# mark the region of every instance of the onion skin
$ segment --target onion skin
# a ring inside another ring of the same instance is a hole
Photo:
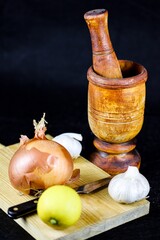
[[[25,141],[21,141],[20,147],[15,153],[12,158],[10,162],[8,172],[10,181],[13,187],[21,192],[27,194],[31,194],[31,190],[36,190],[45,189],[53,185],[60,184],[64,184],[68,182],[71,178],[73,173],[73,160],[71,156],[67,150],[63,146],[58,143],[43,137],[43,139],[35,138],[29,140],[26,136],[26,139],[23,135]]]

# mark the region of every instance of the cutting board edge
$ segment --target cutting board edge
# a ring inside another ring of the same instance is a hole
[[[69,239],[76,240],[80,240],[84,239],[84,240],[95,236],[105,232],[122,225],[142,217],[148,214],[149,214],[150,204],[151,203],[147,200],[145,200],[145,204],[141,205],[140,206],[135,208],[136,210],[136,212],[132,210],[128,211],[128,213],[125,212],[121,214],[117,217],[118,216],[115,216],[109,219],[105,219],[101,221],[99,221],[99,223],[92,224],[89,226],[82,228],[81,229],[67,235],[61,236],[63,237],[56,238],[56,240],[71,240]],[[30,232],[28,229],[26,230],[26,222],[23,220],[25,219],[19,219],[14,221],[19,225],[26,231],[33,237],[36,239],[37,239],[37,233],[32,231]],[[42,235],[40,236],[39,236],[38,240],[49,240],[51,239],[46,237],[48,236]],[[114,221],[114,225],[109,223],[113,223]],[[134,214],[134,218],[133,216]]]

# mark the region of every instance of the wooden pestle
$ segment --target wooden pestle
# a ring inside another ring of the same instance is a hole
[[[106,78],[122,78],[122,75],[118,60],[114,51],[110,38],[108,28],[108,11],[104,9],[96,9],[87,12],[84,14],[84,18],[88,26],[91,38],[93,59],[93,68],[96,73]]]

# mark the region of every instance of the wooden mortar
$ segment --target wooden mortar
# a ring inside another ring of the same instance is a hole
[[[144,119],[145,98],[146,94],[145,83],[147,79],[147,71],[143,66],[134,62],[123,60],[119,60],[122,73],[125,77],[121,79],[107,79],[95,73],[91,67],[89,68],[87,76],[89,81],[88,92],[88,119],[91,130],[97,138],[94,141],[94,146],[100,151],[91,155],[91,160],[92,162],[106,171],[110,174],[114,175],[118,173],[123,172],[127,169],[129,165],[140,167],[140,156],[135,149],[136,145],[135,137],[140,131],[142,127]]]
[[[108,12],[103,9],[88,11],[84,16],[90,31],[92,43],[93,57],[93,65],[88,69],[87,76],[89,82],[88,89],[88,119],[91,130],[96,137],[93,143],[98,150],[98,151],[92,154],[90,160],[95,164],[110,174],[113,175],[126,171],[129,165],[140,167],[141,158],[139,154],[135,149],[136,145],[135,137],[140,131],[142,127],[144,119],[145,98],[146,94],[145,83],[147,79],[147,70],[141,65],[132,61],[122,60],[118,61],[114,52],[115,51],[106,51],[111,45],[109,34],[107,29],[106,20],[108,16]]]

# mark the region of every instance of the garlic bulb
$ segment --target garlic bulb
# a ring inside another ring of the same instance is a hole
[[[137,167],[133,166],[129,166],[126,172],[122,173],[119,174],[113,177],[110,182],[108,188],[108,192],[109,194],[115,201],[123,203],[131,203],[144,199],[148,194],[150,190],[150,186],[148,181],[139,171]]]
[[[72,158],[77,158],[79,157],[82,150],[82,146],[80,142],[78,141],[82,141],[82,136],[81,134],[73,133],[65,133],[61,134],[52,139],[54,141],[60,144],[66,148],[70,154]]]

